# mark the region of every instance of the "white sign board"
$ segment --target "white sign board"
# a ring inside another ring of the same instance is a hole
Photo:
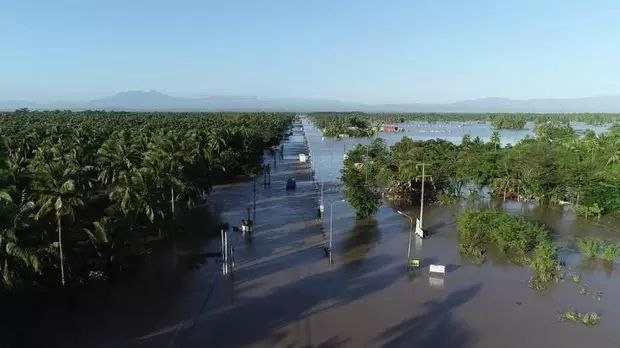
[[[435,265],[431,264],[429,267],[430,274],[431,273],[438,273],[445,274],[445,266],[443,265]]]
[[[308,156],[305,154],[301,154],[297,155],[299,156],[299,162],[305,163],[306,161],[307,163]]]

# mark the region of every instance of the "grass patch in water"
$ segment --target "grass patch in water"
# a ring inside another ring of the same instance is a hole
[[[460,253],[478,263],[484,262],[488,247],[493,245],[506,255],[511,262],[518,265],[529,265],[534,273],[530,285],[537,290],[544,290],[551,282],[559,279],[560,267],[557,257],[557,248],[552,245],[549,231],[541,226],[524,218],[501,212],[477,210],[461,213],[457,220],[459,240],[458,246]]]
[[[608,244],[604,246],[603,246],[601,251],[600,256],[603,260],[610,262],[614,262],[619,255],[620,257],[620,246],[616,244]]]
[[[592,326],[597,325],[600,321],[600,317],[597,313],[593,312],[589,313],[580,313],[572,310],[561,313],[559,317],[561,321],[569,321],[577,323],[580,323],[584,325]]]
[[[591,258],[596,257],[599,253],[600,248],[601,250],[601,241],[596,239],[579,239],[577,242],[577,247],[579,251],[587,257]]]
[[[514,216],[504,213],[492,211],[469,211],[460,214],[458,218],[459,249],[463,254],[478,258],[482,257],[486,254],[487,248],[490,244],[496,245],[498,249],[515,261],[520,260],[524,256],[531,251],[541,242],[546,240],[550,241],[549,232],[540,226],[527,220],[522,217]]]
[[[601,240],[591,238],[587,239],[581,239],[577,240],[577,249],[584,255],[589,258],[593,258],[597,257],[605,261],[610,262],[614,262],[620,255],[620,246],[616,244],[606,242]]]
[[[531,258],[530,266],[533,272],[533,276],[530,282],[531,287],[537,290],[545,290],[553,281],[557,281],[559,277],[560,266],[557,259],[557,248],[552,245],[550,241],[544,241],[539,243],[535,249]]]

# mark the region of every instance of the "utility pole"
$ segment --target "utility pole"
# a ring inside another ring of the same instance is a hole
[[[254,175],[253,180],[253,220],[252,218],[253,224],[255,224],[256,214],[256,178]]]
[[[321,218],[323,217],[324,209],[324,193],[323,195],[324,189],[324,184],[325,183],[321,182],[320,195],[320,203],[319,208],[321,216]]]
[[[421,187],[421,203],[420,210],[419,225],[418,227],[421,231],[423,227],[423,223],[424,201],[424,197],[425,181],[426,177],[429,177],[432,181],[432,176],[428,175],[425,174],[425,167],[431,165],[427,163],[419,163],[417,164],[416,165],[416,169],[420,167],[422,168],[422,175],[417,177],[416,180],[420,178],[421,178],[422,182]]]

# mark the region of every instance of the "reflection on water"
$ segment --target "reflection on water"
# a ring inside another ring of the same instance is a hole
[[[414,250],[415,254],[413,255],[422,255],[423,241],[423,239],[417,235],[415,235],[413,236],[414,242]]]
[[[348,231],[347,231],[341,246],[342,259],[347,262],[361,261],[366,258],[369,252],[380,240],[380,235],[378,230],[377,221],[373,218],[367,218],[369,219],[356,220],[355,226]]]
[[[442,276],[430,274],[428,280],[429,285],[433,288],[441,290],[444,286],[444,277]]]

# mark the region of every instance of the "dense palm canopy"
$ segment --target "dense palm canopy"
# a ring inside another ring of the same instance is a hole
[[[19,110],[11,113],[0,113],[0,257],[1,288],[24,284],[44,284],[54,286],[63,283],[87,282],[89,278],[121,267],[124,256],[143,249],[148,240],[162,236],[158,223],[170,218],[175,205],[192,206],[210,192],[212,186],[218,182],[255,174],[261,169],[263,148],[279,143],[292,121],[292,114],[248,114],[164,113],[40,111]]]

